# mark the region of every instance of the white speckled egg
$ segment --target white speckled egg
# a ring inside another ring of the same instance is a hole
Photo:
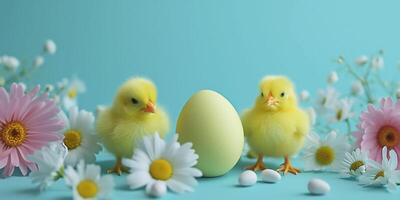
[[[204,177],[213,177],[223,175],[232,169],[239,159],[241,155],[244,143],[244,136],[243,129],[239,115],[229,101],[217,92],[209,90],[202,90],[193,95],[185,104],[179,116],[176,131],[179,135],[179,142],[184,143],[189,142],[193,143],[193,147],[195,151],[199,156],[198,162],[196,167],[201,170]]]
[[[247,170],[243,172],[242,172],[239,177],[238,181],[240,186],[250,186],[254,185],[257,181],[257,176],[255,172],[251,170]]]
[[[266,169],[262,171],[261,176],[262,181],[270,183],[275,183],[281,180],[281,176],[277,171],[269,169]]]
[[[322,195],[328,193],[330,190],[330,185],[326,182],[324,180],[318,179],[311,179],[308,184],[308,190],[311,194],[318,195]]]

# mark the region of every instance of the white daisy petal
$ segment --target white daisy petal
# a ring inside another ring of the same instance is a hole
[[[151,182],[152,182],[152,178],[150,176],[148,172],[144,171],[138,171],[132,173],[127,176],[127,183],[130,187],[132,189],[136,189],[144,186]]]

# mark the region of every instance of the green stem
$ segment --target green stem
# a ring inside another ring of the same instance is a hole
[[[54,181],[56,181],[64,177],[64,166],[63,166],[56,172],[56,176],[52,179],[54,179]]]

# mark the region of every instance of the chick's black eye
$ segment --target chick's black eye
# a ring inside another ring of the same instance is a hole
[[[262,91],[260,95],[261,95],[262,98],[264,95]]]
[[[284,97],[285,96],[285,92],[283,92],[279,95],[282,97]]]
[[[131,102],[134,104],[138,104],[138,100],[134,98],[131,98]]]

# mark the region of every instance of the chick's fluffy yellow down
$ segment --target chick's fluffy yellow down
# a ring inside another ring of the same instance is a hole
[[[113,154],[118,157],[131,157],[133,153],[137,143],[139,139],[146,135],[155,134],[153,133],[158,132],[161,137],[164,137],[167,132],[169,128],[169,124],[167,115],[161,108],[157,108],[157,112],[149,115],[144,118],[139,119],[131,118],[123,118],[119,117],[117,113],[113,113],[111,109],[109,108],[101,112],[100,113],[97,122],[97,131],[106,149]]]
[[[308,115],[303,110],[296,108],[282,112],[265,112],[261,110],[257,110],[253,108],[253,109],[247,111],[243,114],[242,119],[245,135],[250,146],[253,151],[264,154],[266,156],[273,157],[290,156],[296,154],[303,146],[305,138],[309,131],[310,125]]]

